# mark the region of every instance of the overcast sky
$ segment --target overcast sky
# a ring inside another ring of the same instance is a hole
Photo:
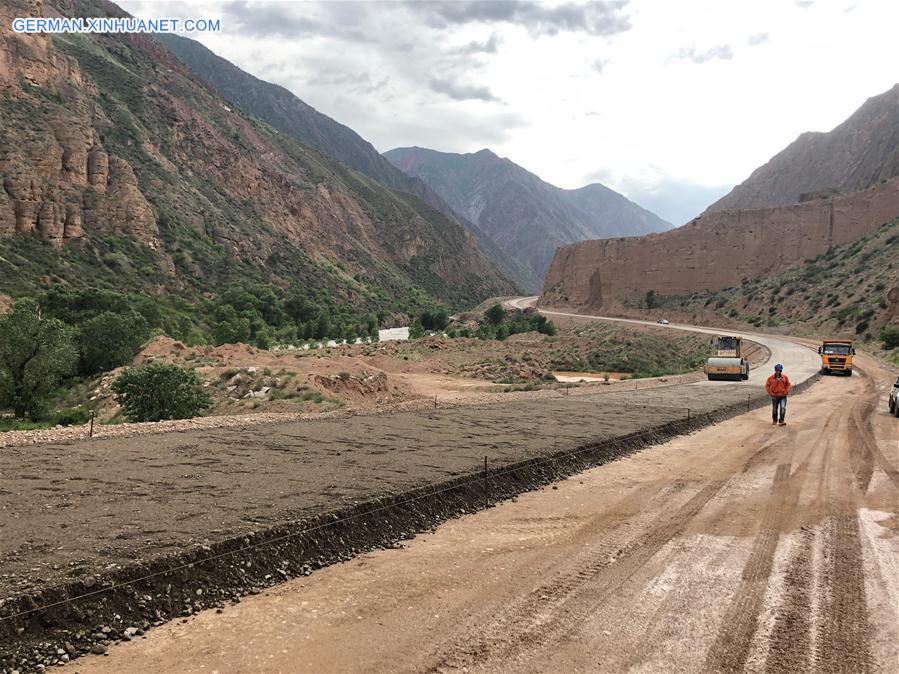
[[[899,82],[899,54],[896,49],[899,3],[889,0],[834,0],[811,3],[635,0],[627,3],[546,2],[180,2],[128,0],[119,4],[137,16],[221,17],[223,33],[190,36],[257,77],[285,86],[318,110],[353,128],[381,151],[412,144],[450,152],[474,152],[486,146],[560,187],[573,188],[600,181],[680,226],[806,130],[829,131],[870,97]]]

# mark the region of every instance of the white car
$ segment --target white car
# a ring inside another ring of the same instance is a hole
[[[889,394],[888,406],[889,406],[890,413],[899,418],[899,379],[896,380]]]
[[[662,318],[657,321],[658,324],[665,325],[669,325],[669,321],[666,319]]]

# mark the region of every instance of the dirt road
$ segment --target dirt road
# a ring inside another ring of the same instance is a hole
[[[405,549],[371,553],[283,585],[217,613],[205,612],[185,623],[171,623],[134,642],[112,647],[108,658],[87,658],[70,667],[81,672],[442,671],[896,671],[899,667],[899,455],[899,424],[885,412],[884,395],[891,376],[872,360],[862,357],[860,377],[826,378],[790,402],[788,427],[770,428],[767,411],[762,409],[579,475],[558,485],[442,526],[433,534],[412,540]]]

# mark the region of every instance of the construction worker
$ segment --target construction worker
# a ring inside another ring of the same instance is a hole
[[[772,405],[772,425],[786,426],[785,418],[787,397],[791,389],[791,384],[788,377],[783,372],[783,366],[779,363],[775,365],[774,372],[767,380],[765,387],[767,394],[771,397]]]

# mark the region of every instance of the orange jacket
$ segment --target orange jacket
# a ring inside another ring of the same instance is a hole
[[[765,389],[769,396],[774,397],[784,397],[790,394],[791,384],[788,377],[784,374],[778,378],[774,373],[766,381]]]

